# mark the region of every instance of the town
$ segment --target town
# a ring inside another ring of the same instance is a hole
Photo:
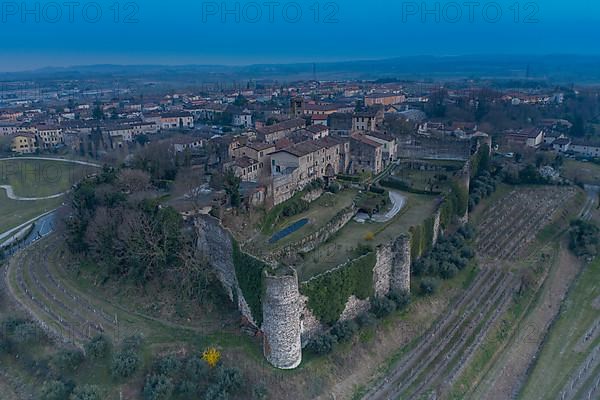
[[[65,78],[0,81],[0,251],[2,283],[0,288],[0,361],[0,391],[10,399],[300,399],[537,398],[590,399],[600,396],[598,257],[600,250],[600,89],[596,85],[550,83],[542,79],[320,79],[314,64],[311,79],[281,80],[266,78],[196,84],[137,78]]]

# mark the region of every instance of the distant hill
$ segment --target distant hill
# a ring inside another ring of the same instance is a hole
[[[522,79],[527,78],[557,82],[600,82],[600,56],[568,55],[551,55],[537,56],[515,55],[508,56],[494,55],[473,55],[471,56],[416,56],[374,60],[316,63],[317,78],[322,80],[343,79],[379,79],[386,78],[409,79],[448,79],[467,78]],[[313,63],[294,63],[292,64],[260,64],[241,66],[211,65],[96,65],[74,66],[62,68],[45,68],[26,72],[0,73],[0,80],[45,79],[136,79],[191,83],[198,82],[213,82],[227,80],[273,80],[288,81],[309,79],[313,78]]]

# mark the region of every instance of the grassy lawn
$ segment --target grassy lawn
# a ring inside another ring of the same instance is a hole
[[[96,168],[59,161],[35,160],[25,160],[15,159],[0,161],[0,185],[11,185],[16,195],[23,197],[44,197],[64,192],[70,189],[72,185],[88,174],[94,172]],[[21,201],[8,199],[5,190],[0,190],[0,233],[4,232],[58,206],[64,201],[62,197],[51,199],[32,201]]]
[[[8,230],[34,218],[39,215],[58,207],[63,201],[62,197],[53,199],[34,201],[17,201],[8,199],[4,190],[0,191],[0,234]]]
[[[312,252],[305,255],[303,262],[296,265],[300,280],[306,280],[315,275],[335,267],[347,261],[353,249],[362,244],[367,244],[373,246],[389,242],[403,233],[407,233],[410,227],[419,224],[433,213],[435,207],[436,197],[420,195],[402,192],[407,198],[407,205],[393,220],[385,224],[368,222],[361,224],[352,220],[342,229],[328,241]],[[374,240],[366,240],[367,234],[374,234]]]
[[[589,162],[584,162],[573,160],[565,160],[564,164],[561,171],[563,176],[573,181],[578,181],[587,184],[600,185],[600,165]]]
[[[562,387],[566,384],[570,375],[587,356],[589,350],[600,343],[600,337],[583,348],[578,347],[579,341],[600,313],[598,309],[593,307],[593,302],[600,297],[600,259],[596,259],[591,265],[587,266],[577,279],[562,307],[559,318],[554,325],[538,358],[535,366],[519,398],[528,400],[535,399],[557,398]]]
[[[271,245],[268,242],[270,235],[260,235],[257,239],[257,245],[262,247],[265,246],[270,249],[280,248],[288,244],[301,239],[306,236],[316,231],[325,225],[341,210],[351,205],[358,192],[357,190],[347,189],[336,194],[326,192],[318,199],[311,204],[308,210],[292,217],[284,218],[272,229],[270,233],[274,233],[302,219],[307,219],[311,221],[300,229]]]

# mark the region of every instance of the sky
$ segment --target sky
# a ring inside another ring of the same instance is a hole
[[[600,54],[600,2],[596,0],[545,0],[541,1],[517,0],[406,1],[402,0],[340,1],[319,0],[195,1],[64,0],[48,1],[0,0],[0,71],[19,71],[51,66],[65,66],[95,64],[232,64],[311,62],[385,58],[418,55],[535,54]]]

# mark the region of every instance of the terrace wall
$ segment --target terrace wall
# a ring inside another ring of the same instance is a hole
[[[298,253],[306,253],[315,249],[321,244],[326,241],[332,236],[340,230],[355,216],[357,211],[356,207],[353,203],[351,206],[345,208],[339,212],[324,226],[313,233],[304,237],[300,240],[287,245],[280,249],[276,250],[265,256],[265,260],[272,262],[276,262],[282,259],[288,258]]]

